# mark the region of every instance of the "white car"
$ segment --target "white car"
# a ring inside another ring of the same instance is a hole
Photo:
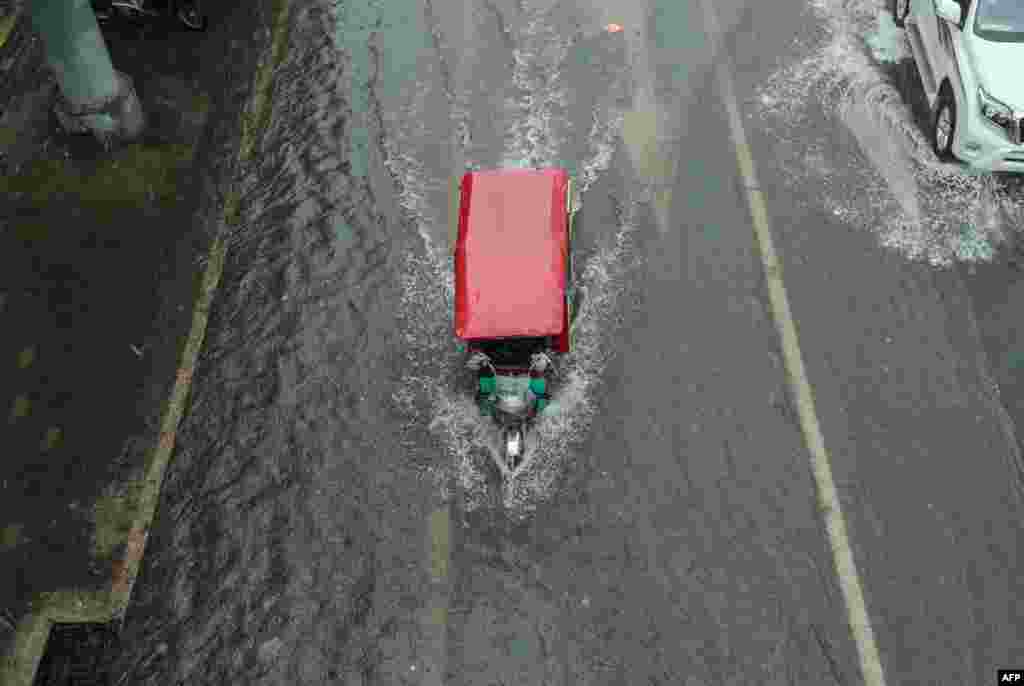
[[[944,160],[959,159],[972,169],[984,172],[1024,172],[1024,0],[890,0],[896,26],[904,26],[932,113],[932,136],[935,153]]]

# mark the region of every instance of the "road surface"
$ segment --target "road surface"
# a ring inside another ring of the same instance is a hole
[[[767,211],[885,683],[987,683],[996,668],[1020,663],[1020,457],[1011,425],[994,391],[967,290],[949,259],[966,259],[966,232],[944,226],[960,210],[981,244],[1007,231],[975,220],[980,207],[1011,217],[1012,198],[971,194],[980,182],[929,166],[909,127],[871,128],[871,120],[912,121],[912,107],[876,96],[891,75],[870,50],[873,8],[855,3],[714,3],[730,67],[712,49],[699,1],[424,0],[310,9],[298,16],[289,71],[278,94],[279,126],[263,169],[251,172],[256,194],[219,303],[136,598],[119,667],[132,684],[859,684],[863,665],[816,494],[811,462],[776,329],[721,82],[730,77]],[[450,176],[468,167],[566,165],[580,181],[579,278],[586,291],[574,355],[561,362],[555,416],[542,428],[543,445],[525,475],[507,487],[497,483],[451,334],[452,288],[448,250]]]

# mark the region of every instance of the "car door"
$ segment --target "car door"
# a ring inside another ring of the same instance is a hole
[[[917,29],[920,37],[923,56],[927,63],[927,68],[935,80],[934,85],[937,89],[941,71],[937,58],[941,60],[940,27],[942,21],[936,14],[934,0],[912,0]]]
[[[938,42],[936,58],[937,73],[948,75],[951,81],[955,92],[963,94],[963,86],[954,43],[954,33],[960,31],[965,24],[973,0],[958,0],[961,10],[961,23],[958,25],[943,19],[937,19],[937,36]]]
[[[929,47],[934,49],[933,55],[928,58],[936,67],[938,72],[947,72],[947,68],[940,65],[940,60],[949,60],[955,58],[952,38],[953,32],[961,30],[961,26],[939,17],[934,11],[934,0],[929,0],[934,18],[933,24],[935,29],[934,37],[930,42]],[[961,9],[961,25],[965,22],[971,7],[971,0],[956,0]]]

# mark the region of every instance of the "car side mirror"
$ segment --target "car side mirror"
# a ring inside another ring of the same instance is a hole
[[[963,10],[962,6],[955,0],[934,0],[934,4],[936,15],[940,18],[957,26],[961,26]]]

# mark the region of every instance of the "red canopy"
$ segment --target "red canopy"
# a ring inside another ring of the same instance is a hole
[[[461,339],[558,336],[566,327],[566,276],[568,252],[567,195],[568,174],[562,169],[532,170],[515,169],[466,173],[462,179],[458,236],[455,254],[455,333]]]

